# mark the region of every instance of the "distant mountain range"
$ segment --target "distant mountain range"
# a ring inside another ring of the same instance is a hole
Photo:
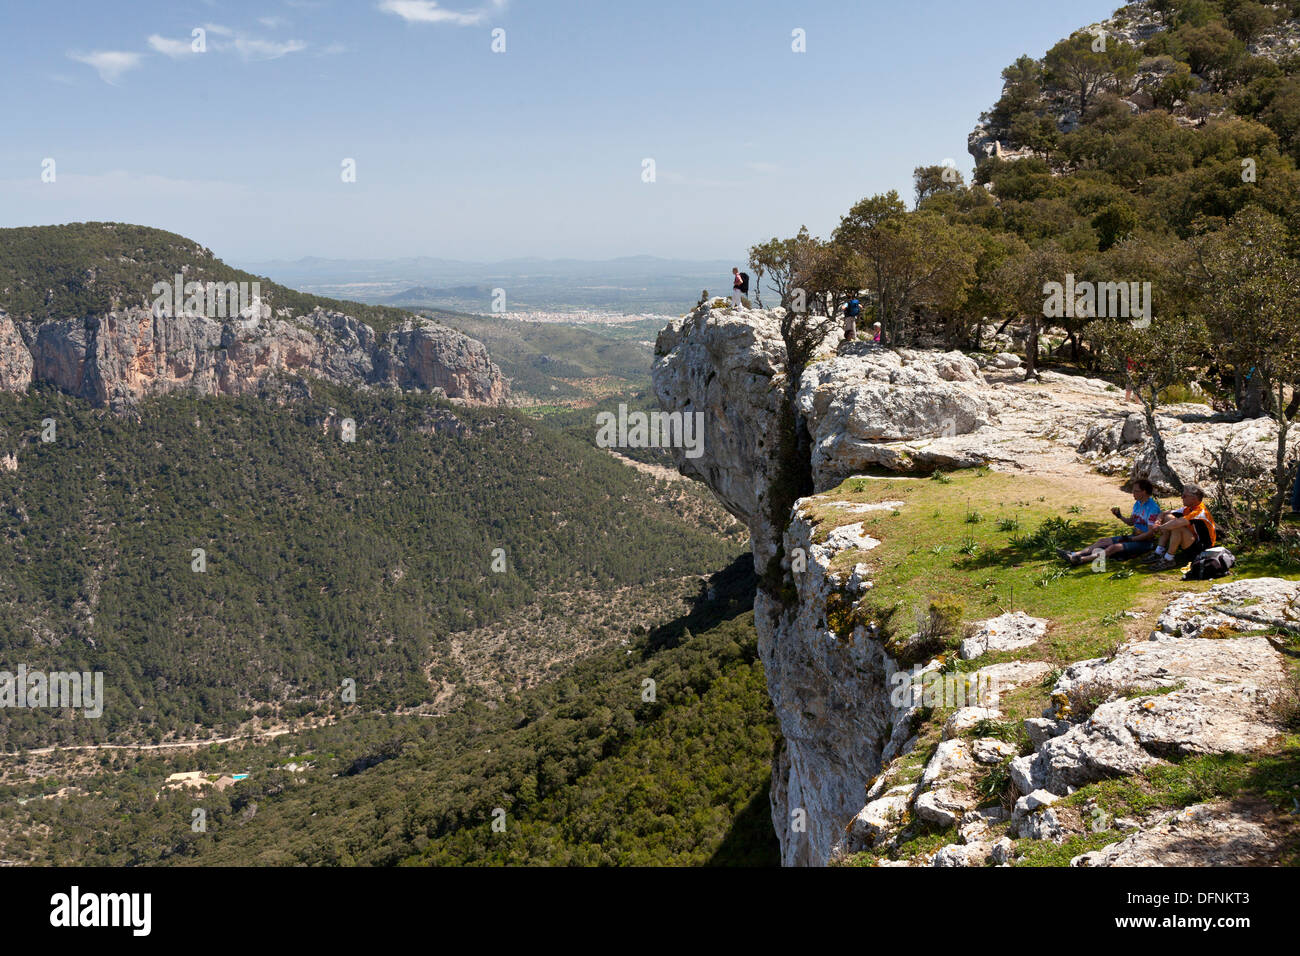
[[[487,262],[425,257],[412,257],[392,259],[331,259],[318,257],[243,263],[247,270],[270,275],[278,273],[322,281],[423,279],[428,280],[468,280],[502,276],[562,276],[604,275],[621,277],[668,277],[686,274],[707,276],[720,271],[725,277],[740,261],[671,259],[652,256],[630,256],[604,260],[528,257]]]
[[[318,257],[244,264],[249,270],[297,288],[323,294],[343,295],[373,304],[416,305],[479,312],[491,311],[495,289],[505,289],[507,311],[566,311],[582,309],[622,312],[679,313],[696,301],[704,288],[717,291],[729,288],[732,266],[743,266],[742,261],[669,259],[650,256],[634,256],[602,260],[519,258],[486,263],[425,257],[367,260],[325,259]]]

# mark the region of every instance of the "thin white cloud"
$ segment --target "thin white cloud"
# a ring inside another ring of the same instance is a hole
[[[246,60],[264,60],[275,59],[307,48],[307,43],[297,40],[291,40],[282,42],[263,39],[242,34],[237,34],[233,42],[234,49]]]
[[[378,7],[381,11],[398,16],[410,23],[450,24],[460,26],[472,26],[482,24],[489,16],[489,10],[482,8],[468,12],[455,11],[440,7],[434,0],[382,0]],[[491,0],[491,6],[497,10],[504,9],[504,0]]]
[[[178,59],[195,54],[192,40],[177,40],[154,34],[147,38],[148,44],[153,50],[174,59]]]
[[[139,66],[142,58],[141,54],[133,52],[115,51],[97,51],[85,54],[73,53],[68,54],[71,59],[88,65],[97,71],[103,81],[113,86],[122,74]]]
[[[211,42],[210,47],[217,52],[235,52],[246,61],[275,59],[306,49],[309,44],[300,40],[276,41],[213,23],[203,25],[207,33],[217,38]]]

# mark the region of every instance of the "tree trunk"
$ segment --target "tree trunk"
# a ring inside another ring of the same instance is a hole
[[[1026,380],[1037,376],[1037,365],[1039,342],[1039,325],[1038,318],[1031,314],[1030,319],[1030,329],[1026,349]]]
[[[1151,399],[1149,403],[1140,386],[1136,389],[1138,396],[1141,400],[1149,432],[1152,437],[1153,447],[1158,465],[1172,487],[1181,495],[1183,488],[1183,482],[1168,462],[1167,451],[1155,415],[1157,396],[1156,390],[1151,386]]]
[[[1259,379],[1258,375],[1253,369],[1248,377],[1244,377],[1239,369],[1234,369],[1234,391],[1235,403],[1238,411],[1243,417],[1250,418],[1262,417],[1266,413],[1263,384]]]
[[[1280,382],[1277,387],[1276,402],[1276,419],[1278,423],[1278,436],[1276,454],[1276,491],[1269,509],[1271,521],[1274,528],[1280,527],[1282,512],[1285,504],[1289,499],[1296,476],[1293,469],[1286,467],[1287,440],[1291,422],[1283,405],[1284,397],[1284,385]]]

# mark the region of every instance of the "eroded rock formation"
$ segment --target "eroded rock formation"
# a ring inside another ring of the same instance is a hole
[[[98,404],[121,408],[147,397],[184,390],[206,396],[254,393],[272,377],[308,375],[347,385],[442,391],[449,397],[475,404],[501,404],[508,394],[508,385],[480,343],[444,326],[412,315],[403,326],[383,336],[352,316],[319,308],[305,315],[273,317],[264,305],[256,313],[222,321],[195,315],[156,315],[149,309],[131,308],[88,317],[25,325],[0,311],[0,390],[24,391],[34,383],[47,382],[68,393]]]

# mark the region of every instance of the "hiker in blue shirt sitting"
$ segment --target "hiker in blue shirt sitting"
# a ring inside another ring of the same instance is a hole
[[[1158,501],[1153,497],[1154,487],[1148,479],[1140,478],[1133,483],[1132,493],[1134,500],[1131,516],[1124,517],[1119,508],[1112,508],[1112,514],[1134,529],[1131,534],[1103,538],[1079,551],[1071,552],[1063,548],[1057,549],[1057,553],[1072,565],[1093,561],[1100,553],[1109,558],[1121,556],[1132,557],[1151,551],[1155,544],[1155,534],[1151,524],[1162,512]]]

